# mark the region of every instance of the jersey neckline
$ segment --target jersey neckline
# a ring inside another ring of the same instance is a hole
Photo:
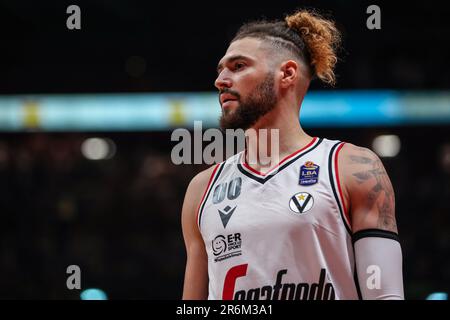
[[[317,147],[323,140],[323,138],[314,137],[307,145],[298,150],[282,159],[279,163],[272,168],[266,173],[262,173],[254,169],[248,165],[245,161],[245,151],[241,153],[241,155],[237,166],[240,172],[252,179],[258,182],[263,184],[292,163]]]

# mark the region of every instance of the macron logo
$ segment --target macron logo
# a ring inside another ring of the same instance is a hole
[[[231,217],[237,206],[236,206],[233,208],[229,207],[231,206],[227,206],[222,210],[218,209],[222,223],[225,229]]]

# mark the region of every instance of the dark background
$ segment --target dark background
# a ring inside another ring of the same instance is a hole
[[[0,33],[2,41],[0,56],[1,79],[0,86],[1,93],[60,92],[211,91],[213,87],[217,62],[221,58],[234,34],[243,22],[264,17],[268,19],[277,19],[299,7],[317,8],[324,14],[335,18],[344,38],[344,48],[337,71],[339,79],[337,88],[348,89],[379,88],[414,89],[447,89],[450,85],[448,61],[450,54],[450,24],[450,6],[443,1],[351,1],[345,0],[323,1],[190,1],[140,1],[136,0],[118,1],[101,0],[78,1],[7,1],[1,0],[0,5]],[[382,30],[368,30],[366,26],[366,8],[371,4],[377,4],[381,7]],[[66,28],[66,7],[75,3],[81,7],[81,30],[71,31]],[[131,77],[126,71],[127,60],[133,56],[142,57],[146,62],[145,72],[137,77]]]
[[[184,92],[213,91],[216,64],[224,53],[230,40],[241,23],[256,18],[279,18],[298,7],[314,7],[336,19],[344,40],[337,71],[338,83],[335,90],[372,89],[391,89],[417,91],[450,90],[449,64],[450,48],[449,6],[442,2],[375,1],[246,1],[206,2],[98,1],[19,1],[0,1],[0,94],[138,92]],[[112,299],[177,299],[181,297],[185,258],[180,222],[180,213],[185,190],[191,178],[207,165],[173,165],[170,159],[171,131],[161,132],[0,132],[0,299],[79,299],[79,291],[66,289],[66,267],[75,263],[82,268],[82,288],[99,287]],[[397,157],[383,160],[396,190],[398,224],[404,252],[405,293],[407,298],[423,299],[431,292],[450,290],[450,159],[446,163],[442,152],[450,143],[450,127],[435,126],[360,128],[306,128],[310,135],[339,139],[367,147],[378,133],[398,134],[402,142],[402,150]],[[83,158],[80,152],[81,141],[92,136],[108,137],[117,144],[117,153],[113,159],[93,162]],[[81,31],[69,31],[66,27],[66,7],[74,3],[81,7]],[[381,7],[382,30],[366,29],[366,7],[375,3]],[[332,90],[315,82],[311,90]]]

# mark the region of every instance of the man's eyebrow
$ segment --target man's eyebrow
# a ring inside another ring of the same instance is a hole
[[[242,60],[240,59],[246,60],[250,59],[249,57],[242,55],[234,55],[229,57],[224,61],[227,63],[231,63],[237,60]],[[223,63],[219,63],[217,67],[217,71],[221,70],[223,67]]]

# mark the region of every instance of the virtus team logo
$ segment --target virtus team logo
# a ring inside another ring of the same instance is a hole
[[[314,199],[309,193],[305,192],[300,192],[291,197],[289,204],[290,209],[294,212],[299,214],[303,214],[310,210],[313,206],[314,203]]]
[[[215,256],[214,261],[215,262],[221,261],[235,256],[238,256],[242,254],[241,248],[242,242],[240,233],[230,234],[225,236],[221,235],[216,236],[212,242],[212,247],[213,255]]]

